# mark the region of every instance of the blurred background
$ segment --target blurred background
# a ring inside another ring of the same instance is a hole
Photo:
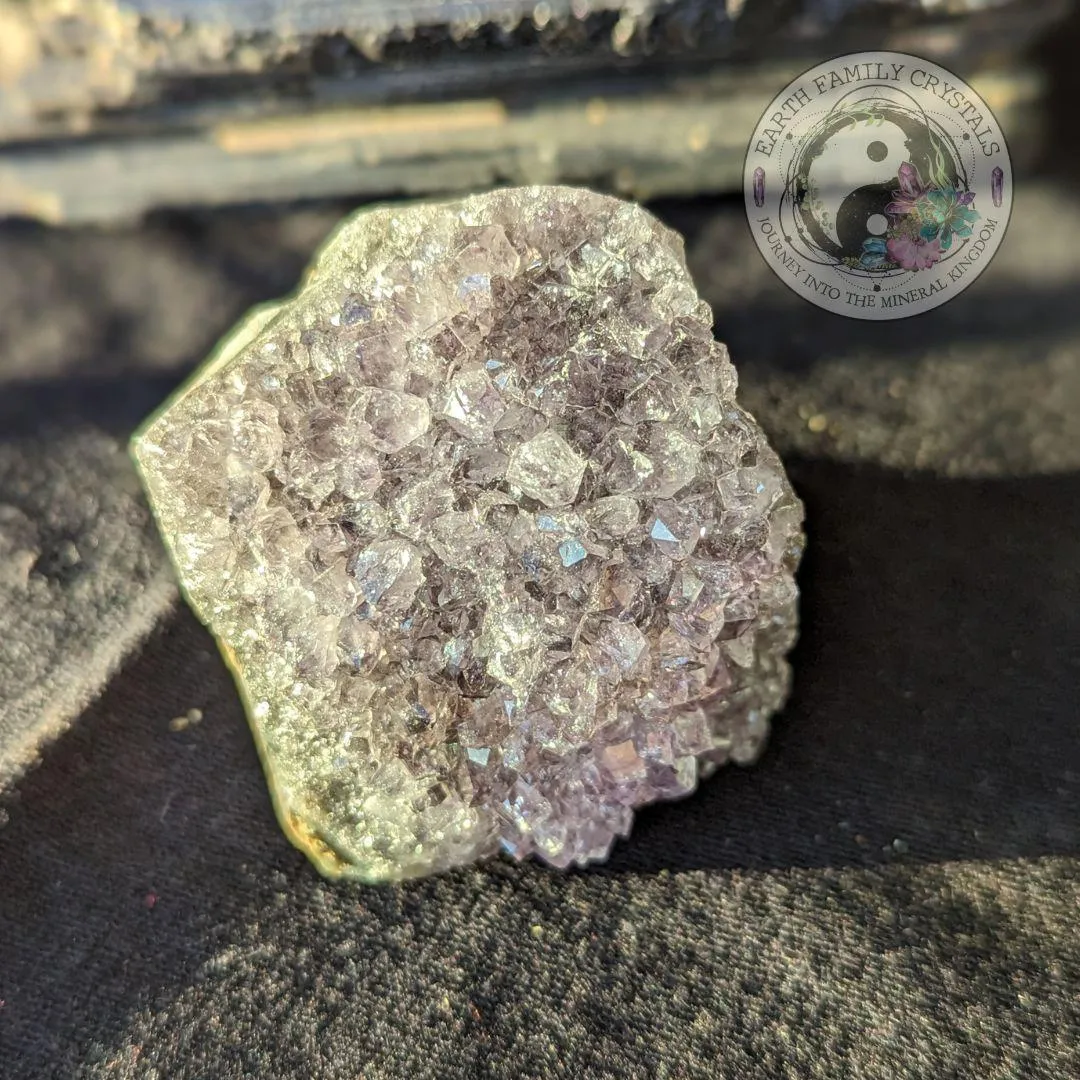
[[[4,1076],[704,1076],[853,1075],[902,1077],[1079,1076],[1080,758],[1075,737],[1080,654],[1080,203],[1077,199],[1080,7],[1066,0],[0,0],[0,1073]],[[276,829],[239,701],[209,637],[184,609],[124,448],[131,432],[252,305],[287,293],[340,215],[368,202],[559,180],[638,198],[686,237],[689,266],[741,373],[741,397],[771,435],[808,507],[809,540],[794,695],[760,766],[717,778],[686,803],[649,809],[605,870],[566,878],[503,866],[390,890],[347,890],[318,881]],[[965,293],[930,313],[888,324],[847,320],[799,300],[757,254],[739,192],[746,141],[766,104],[796,74],[829,57],[870,48],[915,53],[958,73],[991,105],[1009,140],[1016,183],[1011,225],[993,263]],[[594,1016],[586,1034],[565,1034],[570,1000]],[[524,1066],[517,1016],[545,1043]],[[803,1009],[794,1037],[776,1035],[792,1015]]]
[[[70,224],[130,219],[154,208],[473,190],[499,183],[581,182],[638,198],[736,190],[749,133],[773,95],[793,77],[824,58],[867,49],[890,49],[937,61],[974,84],[1011,135],[1014,154],[1031,161],[1044,137],[1038,106],[1054,89],[1041,47],[1074,31],[1068,0],[539,0],[2,0],[0,15],[0,213]]]

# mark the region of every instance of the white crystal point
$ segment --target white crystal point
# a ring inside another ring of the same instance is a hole
[[[548,429],[512,450],[506,472],[507,481],[528,496],[550,507],[569,505],[576,495],[586,468],[586,461],[556,432]]]
[[[686,271],[680,238],[639,207],[585,191],[557,187],[503,190],[455,202],[368,210],[347,219],[325,246],[295,297],[253,313],[133,440],[133,452],[189,602],[217,639],[242,691],[283,827],[325,873],[378,881],[422,875],[502,852],[564,866],[603,858],[642,804],[687,793],[718,763],[753,760],[790,685],[786,654],[796,635],[795,569],[802,551],[802,508],[759,428],[735,401],[736,375]]]

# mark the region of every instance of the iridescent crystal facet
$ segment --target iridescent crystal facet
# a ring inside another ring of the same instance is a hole
[[[191,382],[135,437],[133,450],[189,601],[217,638],[243,693],[282,823],[324,871],[376,881],[427,874],[501,851],[565,866],[603,858],[641,804],[686,794],[719,763],[752,761],[789,686],[786,654],[796,635],[795,568],[802,550],[802,509],[755,421],[735,403],[736,374],[689,277],[679,237],[639,207],[577,189],[532,188],[500,191],[454,203],[373,209],[349,218],[324,247],[295,298],[253,313]]]

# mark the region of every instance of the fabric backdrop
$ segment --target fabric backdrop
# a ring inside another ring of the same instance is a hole
[[[841,320],[798,301],[757,257],[738,204],[665,204],[656,210],[689,237],[690,262],[742,373],[744,399],[771,433],[807,506],[809,532],[794,694],[759,765],[722,771],[689,800],[647,810],[604,868],[568,874],[502,862],[392,888],[324,882],[277,829],[239,700],[209,636],[176,600],[171,576],[122,448],[129,433],[249,304],[285,292],[342,208],[163,217],[124,232],[57,232],[10,225],[0,230],[0,787],[0,1077],[263,1078],[776,1077],[1060,1080],[1080,1074],[1080,754],[1077,736],[1080,622],[1080,218],[1070,186],[1033,178],[1019,188],[1011,231],[990,269],[962,297],[923,317],[885,325]]]

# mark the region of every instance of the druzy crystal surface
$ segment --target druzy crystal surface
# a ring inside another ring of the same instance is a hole
[[[134,439],[134,453],[187,597],[219,642],[241,688],[283,825],[325,872],[385,881],[437,871],[502,851],[563,866],[604,858],[642,804],[683,795],[718,764],[753,760],[789,687],[788,651],[796,634],[795,568],[802,549],[802,509],[756,423],[735,401],[736,374],[687,273],[680,238],[639,207],[578,189],[509,189],[452,203],[368,210],[346,221],[323,249],[293,299],[255,312],[183,390]]]

